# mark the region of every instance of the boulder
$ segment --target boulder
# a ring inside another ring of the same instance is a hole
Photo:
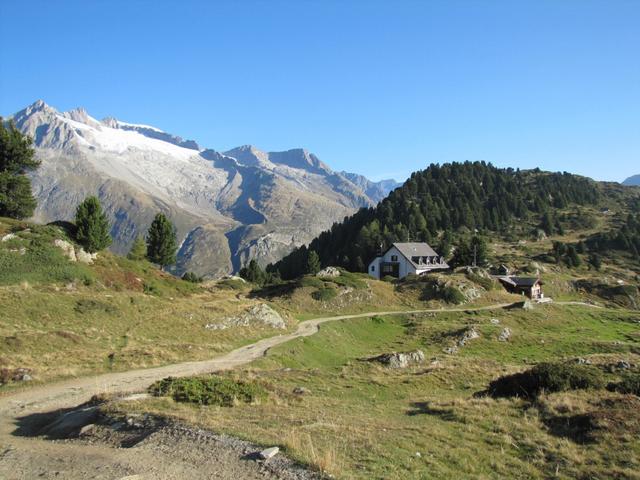
[[[88,264],[92,264],[97,257],[97,253],[90,253],[86,252],[83,248],[80,248],[75,250],[77,261],[83,263]]]
[[[329,266],[319,271],[316,275],[318,277],[337,277],[341,275],[340,271],[339,269],[335,267]]]
[[[491,320],[490,318],[490,323],[496,325],[500,324],[500,323],[499,319],[493,318]]]
[[[286,324],[282,317],[274,310],[266,304],[262,303],[253,306],[243,313],[235,317],[228,317],[217,323],[212,323],[205,325],[205,329],[216,330],[223,330],[232,327],[244,327],[257,324],[263,324],[270,327],[280,329],[286,329]]]
[[[16,234],[14,233],[10,233],[5,235],[4,235],[1,240],[2,242],[6,242],[13,239],[18,238]]]
[[[458,346],[464,346],[471,340],[476,339],[480,337],[480,335],[473,325],[465,330],[459,338],[457,342]]]
[[[276,447],[271,447],[261,451],[258,455],[263,460],[268,460],[272,458],[279,453],[279,447],[275,446]]]
[[[70,261],[75,262],[77,261],[74,245],[69,242],[59,239],[54,239],[54,245],[62,250],[62,253],[67,256]]]
[[[500,334],[498,340],[504,342],[508,341],[510,338],[512,333],[510,329],[507,327],[505,327]]]
[[[304,395],[309,393],[309,390],[306,388],[301,386],[297,386],[293,389],[293,393],[297,395]]]
[[[393,352],[379,355],[370,359],[370,360],[379,362],[391,368],[405,368],[411,365],[419,364],[425,362],[425,354],[420,350],[410,352],[400,353]]]

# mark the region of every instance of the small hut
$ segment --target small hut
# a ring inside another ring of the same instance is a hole
[[[499,276],[498,279],[508,292],[518,294],[524,295],[531,299],[541,299],[545,297],[542,291],[542,287],[543,283],[539,277],[528,277],[506,276]]]

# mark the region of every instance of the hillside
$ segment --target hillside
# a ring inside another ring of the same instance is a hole
[[[565,173],[500,169],[481,161],[429,166],[426,170],[416,172],[399,188],[393,191],[374,208],[364,208],[341,223],[336,223],[306,246],[297,249],[269,269],[280,272],[282,278],[292,278],[300,274],[309,251],[317,251],[323,266],[336,265],[360,272],[384,245],[388,246],[397,241],[427,241],[448,258],[451,253],[451,247],[473,231],[491,238],[532,240],[563,233],[565,227],[571,229],[570,213],[577,208],[615,205],[619,214],[636,208],[630,203],[638,198],[638,192],[621,190],[612,185]],[[598,222],[599,212],[588,213],[591,219],[582,218],[582,222]]]
[[[629,177],[622,182],[623,185],[632,186],[640,186],[640,175],[634,175],[630,177]]]
[[[235,272],[251,258],[257,258],[262,265],[275,261],[295,247],[306,243],[334,222],[364,206],[374,205],[392,187],[384,183],[365,182],[362,187],[370,191],[371,197],[342,174],[334,172],[313,154],[303,149],[294,149],[283,152],[263,152],[252,146],[239,147],[223,153],[202,147],[192,140],[185,140],[152,126],[127,123],[111,117],[98,121],[81,108],[66,112],[59,112],[41,100],[10,116],[21,131],[33,138],[37,157],[43,164],[31,177],[38,204],[34,220],[41,223],[71,219],[77,204],[87,196],[97,194],[112,223],[113,253],[126,253],[136,236],[146,231],[154,215],[160,210],[168,215],[176,226],[181,246],[175,271],[180,274],[186,270],[213,277]]]

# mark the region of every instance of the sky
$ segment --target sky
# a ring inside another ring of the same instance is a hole
[[[220,151],[249,143],[269,152],[304,146],[334,169],[361,173],[375,180],[392,177],[401,180],[432,163],[483,159],[498,166],[575,172],[598,179],[620,181],[640,170],[640,0],[462,1],[304,1],[176,1],[75,1],[1,0],[0,7],[0,114],[7,116],[40,99],[61,111],[83,106],[95,118],[112,116],[127,122],[150,124]]]

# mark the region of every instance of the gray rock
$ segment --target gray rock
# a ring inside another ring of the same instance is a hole
[[[68,257],[69,261],[76,262],[77,260],[76,253],[73,244],[64,240],[58,239],[54,239],[54,245],[62,250],[63,254]]]
[[[476,328],[472,326],[466,329],[466,330],[457,341],[458,346],[464,346],[471,340],[476,339],[480,337],[480,335],[476,329],[474,329]]]
[[[4,235],[1,240],[3,242],[5,242],[19,237],[14,233],[10,233],[5,235]]]
[[[263,303],[253,306],[239,316],[226,318],[217,323],[206,324],[204,329],[215,330],[222,330],[233,327],[244,327],[257,324],[263,324],[273,328],[282,329],[286,329],[286,324],[282,317],[277,312],[267,305]]]
[[[619,361],[616,366],[620,369],[629,369],[631,368],[631,364],[629,362],[625,361]]]
[[[591,365],[592,362],[588,359],[582,358],[583,357],[579,357],[575,359],[575,363],[582,365]]]
[[[419,364],[425,362],[425,354],[420,350],[410,352],[400,353],[393,352],[384,354],[374,357],[370,360],[379,362],[391,368],[405,368],[411,365]]]
[[[330,266],[323,269],[316,274],[317,277],[336,277],[340,276],[340,272],[338,268]]]
[[[83,263],[88,264],[92,264],[97,257],[98,253],[90,253],[86,252],[83,248],[80,248],[75,250],[77,261]]]
[[[495,325],[500,324],[500,323],[499,319],[493,318],[490,321],[490,323]]]
[[[301,386],[297,386],[293,389],[293,393],[297,395],[302,395],[310,393],[308,392],[310,391],[306,388]]]
[[[92,423],[91,423],[82,427],[79,432],[79,436],[81,436],[90,435],[94,430],[96,426]]]
[[[268,460],[272,458],[279,453],[279,447],[275,446],[277,447],[271,447],[266,449],[259,452],[259,457],[264,460]]]
[[[511,331],[508,327],[505,327],[500,334],[498,340],[504,342],[509,340],[511,336],[512,332]]]
[[[443,351],[444,353],[452,355],[457,353],[458,351],[458,347],[456,346],[450,346],[452,347],[447,347],[443,349]]]

